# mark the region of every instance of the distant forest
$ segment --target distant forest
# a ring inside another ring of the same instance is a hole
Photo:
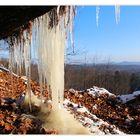
[[[65,89],[73,88],[79,90],[84,90],[91,87],[96,86],[104,88],[113,93],[117,95],[121,94],[130,93],[140,88],[140,66],[134,66],[130,65],[125,66],[121,65],[112,65],[108,63],[109,64],[95,65],[96,64],[90,65],[75,65],[65,64]],[[38,75],[37,66],[36,64],[32,64],[31,67],[31,79],[37,81],[38,83]],[[2,65],[7,68],[8,68],[8,60],[6,59],[1,59],[0,61],[0,65]],[[21,75],[25,75],[25,71],[23,70],[21,74]],[[13,69],[14,72],[17,73],[16,70]]]
[[[108,64],[103,64],[105,65],[84,65],[80,66],[76,65],[66,65],[65,68],[65,88],[70,88],[79,89],[79,90],[83,89],[83,90],[91,87],[94,86],[102,87],[117,95],[121,94],[130,93],[139,88],[140,86],[140,66],[139,69],[135,70],[126,69],[126,66],[121,66],[121,67],[116,65],[116,66]]]

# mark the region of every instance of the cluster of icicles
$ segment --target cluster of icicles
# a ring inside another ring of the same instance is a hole
[[[116,23],[117,25],[120,21],[120,7],[121,6],[117,5],[115,7],[115,17]],[[96,6],[96,22],[97,28],[99,24],[99,20],[100,8],[99,6]]]
[[[50,123],[57,127],[59,126],[66,126],[67,121],[71,121],[72,126],[75,124],[75,131],[79,131],[85,133],[89,133],[73,120],[72,117],[67,114],[62,110],[63,106],[64,88],[64,56],[65,48],[67,44],[68,37],[70,37],[71,45],[74,46],[73,37],[73,20],[75,13],[75,6],[66,6],[62,15],[60,9],[58,5],[57,9],[51,11],[35,19],[30,23],[30,27],[28,30],[24,30],[19,37],[14,37],[11,42],[11,36],[8,40],[9,48],[9,70],[12,72],[15,67],[18,75],[21,75],[21,71],[24,67],[26,73],[27,81],[27,90],[29,102],[29,107],[31,111],[31,104],[32,100],[31,93],[31,87],[30,83],[31,79],[31,66],[33,55],[38,67],[39,78],[41,97],[41,102],[42,104],[42,99],[43,85],[47,85],[48,92],[52,99],[52,108],[53,112],[50,118],[54,120]],[[116,17],[116,23],[120,22],[119,21],[120,15],[120,7],[116,5],[115,9]],[[100,6],[96,7],[96,8],[96,22],[98,27]],[[64,127],[62,131],[73,131],[73,129],[67,127],[68,128]],[[63,117],[68,118],[65,123],[60,123]],[[52,117],[57,116],[57,119]],[[13,83],[12,77],[11,73],[11,79]]]
[[[56,8],[58,9],[50,12],[36,19],[31,23],[32,25],[30,30],[25,30],[21,35],[20,42],[16,37],[12,44],[9,40],[10,47],[10,51],[9,68],[12,73],[13,66],[17,68],[17,72],[20,74],[24,66],[27,78],[27,89],[30,111],[33,107],[31,106],[33,98],[32,98],[30,82],[31,78],[31,60],[32,56],[31,55],[33,49],[35,59],[37,64],[39,76],[39,80],[41,92],[41,101],[42,99],[43,84],[47,84],[47,90],[49,90],[49,95],[51,95],[52,101],[52,109],[48,112],[46,104],[41,103],[40,108],[41,106],[41,110],[37,116],[44,122],[42,126],[49,129],[53,129],[57,130],[62,134],[89,134],[89,130],[85,128],[76,120],[75,120],[73,116],[65,110],[63,106],[64,88],[64,50],[67,45],[67,40],[70,35],[71,44],[73,45],[73,20],[75,13],[75,7],[69,6],[64,9],[63,14],[59,13],[60,12],[60,7]],[[68,121],[70,124],[68,125]]]
[[[29,105],[31,110],[31,93],[30,95],[31,89],[30,85],[31,75],[31,62],[32,54],[34,55],[38,68],[41,97],[41,101],[42,99],[42,85],[47,83],[49,91],[49,94],[51,94],[53,102],[53,107],[55,110],[58,106],[58,102],[60,107],[61,106],[62,106],[63,99],[64,83],[64,50],[66,45],[67,47],[67,41],[69,33],[70,33],[71,42],[73,45],[73,20],[74,16],[75,8],[74,6],[69,6],[65,7],[64,12],[63,14],[60,14],[60,7],[58,6],[57,10],[53,10],[35,19],[34,20],[34,21],[30,23],[32,27],[28,30],[24,30],[20,37],[12,39],[13,44],[12,42],[11,44],[11,38],[8,39],[10,51],[9,52],[9,68],[11,72],[16,67],[17,74],[20,75],[22,70],[20,69],[25,68],[26,75],[27,79],[27,90],[29,97]],[[53,15],[54,19],[52,21],[51,19]]]
[[[63,14],[60,14],[60,5],[59,7],[58,5],[57,10],[53,10],[35,19],[33,19],[35,20],[29,24],[31,24],[30,29],[26,30],[24,30],[20,36],[16,38],[12,39],[12,44],[11,42],[11,38],[7,41],[9,41],[9,49],[10,47],[9,54],[9,68],[12,73],[13,68],[16,68],[16,71],[19,76],[21,73],[21,69],[25,68],[25,70],[27,78],[27,90],[29,97],[29,105],[31,110],[31,96],[30,92],[31,92],[30,86],[31,72],[31,59],[33,56],[31,56],[34,52],[34,57],[36,61],[38,68],[41,97],[41,101],[42,99],[42,91],[43,93],[42,85],[45,85],[47,82],[49,93],[50,95],[51,93],[52,99],[56,102],[53,102],[53,108],[57,108],[59,102],[59,106],[62,106],[63,99],[64,83],[64,50],[66,45],[67,47],[67,43],[68,35],[70,35],[71,45],[74,46],[73,37],[73,20],[75,13],[75,7],[73,6],[66,6],[65,10]],[[116,5],[118,6],[115,6],[115,10],[116,24],[118,24],[120,20],[120,6]],[[96,5],[96,23],[98,27],[100,8],[101,7],[97,6]],[[51,22],[52,26],[50,26],[50,22]],[[51,21],[52,16],[53,20]]]

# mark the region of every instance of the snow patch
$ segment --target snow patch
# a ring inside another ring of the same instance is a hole
[[[0,72],[6,72],[10,73],[10,71],[6,68],[2,66],[0,66]],[[11,73],[12,75],[16,77],[20,77],[18,75],[12,72]]]
[[[107,90],[103,88],[98,88],[100,87],[93,86],[93,88],[87,89],[88,93],[93,95],[94,96],[99,96],[103,94],[108,94],[110,96],[115,96],[115,95],[111,93]]]
[[[110,125],[110,124],[106,122],[101,119],[100,119],[95,115],[90,113],[86,107],[82,106],[80,107],[76,104],[66,99],[65,99],[63,103],[65,110],[66,108],[69,112],[70,111],[71,114],[74,114],[74,115],[76,119],[80,121],[78,122],[81,122],[83,126],[87,127],[91,133],[96,135],[111,134],[111,132],[109,130],[110,128],[114,130],[112,131],[116,134],[125,134],[119,130],[115,125]],[[99,128],[103,125],[107,128],[104,131]],[[79,112],[81,114],[79,115],[80,114],[77,115],[75,115],[76,114]],[[86,112],[87,116],[82,115],[85,114]]]
[[[82,113],[87,112],[89,111],[84,107],[79,107],[81,108],[77,108],[77,111]]]
[[[71,88],[70,90],[69,88],[69,92],[73,93],[73,94],[77,92],[75,90]]]
[[[131,94],[129,94],[117,96],[117,101],[123,103],[123,104],[127,103],[127,102],[132,100],[139,96],[140,96],[140,91],[135,91]]]

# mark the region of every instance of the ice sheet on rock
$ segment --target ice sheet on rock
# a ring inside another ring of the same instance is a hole
[[[138,96],[140,96],[140,91],[135,91],[131,94],[129,94],[117,96],[117,100],[118,102],[122,102],[123,104],[127,103],[127,102],[132,100],[136,98]]]
[[[31,90],[31,92],[32,104],[39,107],[40,106],[41,106],[42,101],[44,104],[44,100],[40,101],[42,100],[35,95],[34,94]],[[29,99],[28,100],[29,97],[27,93],[26,93],[25,97],[23,98],[25,98],[24,103],[27,104]]]

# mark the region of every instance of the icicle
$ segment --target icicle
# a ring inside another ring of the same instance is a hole
[[[89,131],[86,129],[73,118],[70,114],[65,111],[63,107],[64,95],[64,50],[67,40],[67,34],[70,33],[70,37],[72,46],[74,47],[73,34],[73,26],[74,10],[75,10],[73,6],[68,6],[64,11],[64,15],[62,16],[56,15],[59,14],[59,8],[53,10],[38,18],[33,21],[32,33],[32,38],[30,38],[30,33],[27,31],[23,31],[22,37],[20,45],[21,45],[21,50],[14,50],[15,54],[20,53],[23,48],[23,64],[25,65],[25,69],[27,78],[27,88],[29,103],[30,111],[31,109],[31,87],[30,83],[31,77],[30,73],[31,69],[31,45],[36,51],[36,57],[38,69],[40,86],[41,94],[41,99],[42,101],[42,97],[43,87],[42,89],[43,81],[43,76],[44,78],[47,82],[47,87],[49,91],[49,95],[52,100],[52,108],[51,113],[46,115],[47,120],[48,119],[47,123],[47,127],[51,126],[51,128],[59,128],[61,132],[62,133],[69,132],[67,131],[78,133],[82,131],[82,132],[87,134]],[[76,126],[76,129],[73,129],[73,125],[69,126],[67,124],[68,120],[69,121]],[[17,58],[19,57],[17,55],[16,57],[16,63],[17,63],[21,64],[22,60],[18,62]],[[43,105],[40,108],[45,110],[45,113],[49,113],[42,107]],[[50,125],[49,119],[51,119],[51,123]],[[33,94],[32,97],[33,99]]]
[[[13,69],[13,53],[12,46],[8,46],[10,47],[9,50],[9,69],[10,73],[11,77],[10,75],[11,79],[11,84],[12,88],[11,86],[12,90],[11,88],[12,91],[11,91],[13,95],[13,73],[12,75]]]
[[[20,50],[20,54],[19,52],[20,57],[19,68],[19,73],[21,76],[22,72],[21,74],[22,69],[24,69],[24,41],[23,36],[20,36],[18,44],[19,44]]]
[[[20,47],[18,43],[18,39],[15,39],[15,42],[13,46],[12,45],[14,57],[14,61],[16,68],[16,70],[15,70],[18,76],[19,75],[21,74],[21,54],[22,56],[20,49]]]
[[[23,38],[22,42],[24,47],[23,54],[23,61],[25,69],[25,71],[27,79],[27,91],[28,95],[29,99],[28,97],[29,101],[29,105],[30,111],[32,111],[31,104],[31,87],[30,83],[31,79],[31,37],[29,32],[25,30],[23,33]]]
[[[100,7],[98,6],[96,6],[96,24],[98,28],[99,23],[99,19]]]
[[[59,16],[60,6],[57,6],[57,15],[59,21]]]
[[[120,21],[120,7],[121,6],[117,5],[115,7],[115,15],[116,23],[117,25]]]
[[[58,104],[60,103],[62,107],[64,92],[64,54],[64,48],[66,44],[68,30],[70,32],[71,38],[71,43],[74,44],[73,41],[73,16],[74,18],[73,12],[74,8],[72,6],[66,8],[66,15],[65,17],[61,16],[59,16],[59,12],[60,8],[59,6],[56,11],[57,17],[58,18],[59,17],[58,23],[54,23],[58,20],[55,19],[55,15],[53,14],[54,10],[52,13],[48,13],[34,20],[34,29],[36,29],[36,38],[38,38],[34,44],[36,44],[36,52],[37,52],[36,56],[38,61],[37,61],[40,83],[40,87],[41,91],[42,92],[42,84],[43,78],[44,76],[47,81],[47,87],[51,87],[49,91],[52,93],[53,107],[54,109],[58,108]],[[50,14],[52,18],[53,16],[53,25],[56,25],[51,28],[50,27]],[[42,96],[42,94],[41,92],[41,96]]]
[[[71,44],[73,48],[73,54],[74,52],[74,45],[73,32],[73,23],[74,13],[73,9],[74,11],[73,6],[70,6],[70,7],[69,11],[70,9],[69,14],[69,22],[70,30],[70,34]]]
[[[37,51],[38,63],[37,63],[39,71],[39,77],[45,76],[45,77],[47,81],[47,85],[49,92],[49,96],[53,97],[52,98],[52,109],[50,114],[46,116],[47,121],[48,120],[46,124],[47,128],[55,128],[55,129],[59,128],[61,133],[64,133],[70,131],[70,132],[75,131],[76,133],[78,129],[81,133],[81,131],[84,131],[84,133],[88,133],[87,130],[80,125],[74,118],[63,109],[64,88],[64,51],[65,45],[67,41],[67,35],[68,31],[70,32],[71,42],[73,45],[73,34],[72,36],[73,28],[73,21],[72,23],[73,17],[73,7],[69,7],[71,8],[66,8],[66,12],[65,16],[67,16],[67,19],[62,16],[59,17],[58,23],[56,23],[57,21],[53,12],[57,12],[55,11],[50,11],[53,13],[50,13],[46,14],[41,17],[38,18],[39,22],[36,24],[34,24],[38,30],[37,34],[36,35],[38,39],[36,40],[35,40],[38,48]],[[73,127],[66,125],[69,120],[71,123],[76,125],[78,127],[74,130]],[[51,21],[50,16],[51,14],[51,19],[53,16],[53,22]],[[50,22],[55,26],[51,26],[50,28]],[[69,119],[64,119],[67,118]],[[39,24],[39,28],[38,27]]]
[[[41,102],[42,104],[42,99],[43,95],[42,97],[43,88],[43,84],[42,86],[43,82],[43,77],[42,79],[43,75],[43,71],[42,70],[43,66],[42,62],[44,61],[42,61],[43,57],[42,59],[43,53],[41,48],[44,47],[44,42],[43,38],[44,34],[44,29],[42,23],[42,22],[40,22],[40,27],[39,25],[40,29],[39,32],[39,36],[43,36],[37,39],[39,39],[39,45],[41,46],[38,46],[38,53],[40,54],[38,54],[40,57],[40,59],[38,59],[38,68],[39,76],[40,90]],[[41,21],[42,21],[43,21],[43,17],[41,17]]]

